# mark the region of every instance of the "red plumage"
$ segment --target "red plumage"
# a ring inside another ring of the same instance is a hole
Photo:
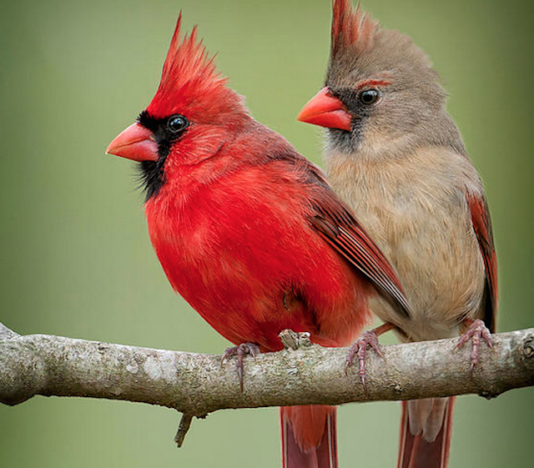
[[[197,30],[196,25],[188,37],[187,33],[182,39],[180,28],[182,15],[180,14],[165,61],[159,86],[156,94],[147,108],[148,113],[156,117],[166,117],[180,112],[187,108],[189,118],[195,122],[205,124],[222,122],[223,117],[229,112],[246,111],[239,96],[227,87],[227,79],[218,72],[214,63],[214,59],[210,58],[202,42],[197,40]]]
[[[400,446],[397,468],[427,468],[437,466],[442,467],[446,467],[448,463],[451,438],[453,409],[456,397],[450,397],[446,399],[446,407],[441,428],[434,441],[430,442],[426,441],[422,434],[414,435],[410,432],[408,402],[402,402],[402,412],[400,438]]]
[[[408,308],[401,285],[392,268],[346,206],[336,197],[319,169],[300,155],[279,135],[252,119],[238,95],[226,86],[226,79],[219,75],[202,45],[196,42],[196,31],[180,40],[180,18],[166,60],[160,85],[154,98],[137,123],[125,130],[108,148],[108,152],[141,161],[147,184],[156,184],[149,193],[145,208],[151,241],[170,283],[208,323],[226,338],[237,345],[247,342],[257,344],[262,351],[277,351],[283,347],[277,334],[284,329],[310,332],[312,341],[324,346],[345,346],[352,342],[370,318],[368,299],[377,294],[388,295],[401,311]],[[283,408],[281,414],[284,443],[284,463],[287,468],[332,468],[338,465],[335,444],[335,409],[328,407]]]
[[[498,290],[497,267],[497,259],[493,237],[491,220],[486,200],[484,197],[479,196],[468,193],[466,197],[470,209],[474,232],[475,232],[483,259],[486,273],[485,286],[486,291],[485,296],[485,308],[484,321],[486,325],[492,333],[496,331],[496,317],[498,306]]]

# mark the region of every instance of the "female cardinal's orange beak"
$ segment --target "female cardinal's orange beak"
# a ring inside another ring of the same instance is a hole
[[[106,154],[112,154],[136,161],[157,161],[159,157],[157,144],[154,139],[153,134],[149,130],[137,123],[134,123],[118,135],[110,144],[106,150]]]
[[[329,128],[335,128],[350,131],[351,127],[352,118],[341,101],[337,98],[331,95],[328,87],[325,87],[315,95],[303,108],[297,118],[299,121]]]

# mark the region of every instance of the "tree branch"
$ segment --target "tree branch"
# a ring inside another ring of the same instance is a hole
[[[245,390],[241,394],[234,364],[230,362],[221,367],[221,356],[150,349],[43,335],[19,336],[0,323],[0,402],[10,405],[22,403],[35,395],[93,397],[154,404],[175,409],[186,414],[176,438],[180,444],[193,416],[201,417],[216,410],[230,408],[248,408],[304,404],[326,404],[439,397],[472,393],[491,398],[511,389],[534,385],[534,328],[494,335],[494,349],[481,345],[480,364],[469,378],[470,345],[453,352],[457,339],[387,346],[383,348],[385,361],[369,351],[367,363],[369,382],[365,389],[359,380],[357,369],[352,369],[346,377],[344,370],[347,348],[327,349],[315,345],[245,359]]]

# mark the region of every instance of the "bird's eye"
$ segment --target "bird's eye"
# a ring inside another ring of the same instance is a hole
[[[183,116],[181,115],[174,115],[170,117],[169,117],[167,121],[167,127],[170,132],[174,133],[178,133],[184,130],[189,124],[188,120]]]
[[[379,90],[375,89],[367,89],[369,90],[365,90],[360,93],[359,98],[361,103],[367,106],[371,105],[377,102],[380,96]]]

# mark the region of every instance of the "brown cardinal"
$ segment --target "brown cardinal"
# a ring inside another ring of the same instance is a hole
[[[196,39],[196,27],[189,37],[181,37],[179,19],[164,66],[161,81],[155,96],[136,122],[121,133],[108,147],[107,152],[139,162],[147,197],[145,207],[151,241],[170,283],[212,327],[238,347],[228,349],[226,355],[238,354],[237,362],[242,364],[244,354],[279,350],[283,347],[278,335],[284,329],[311,333],[311,341],[325,346],[346,346],[357,336],[370,317],[369,300],[380,295],[400,315],[411,314],[401,284],[392,268],[351,212],[336,196],[319,169],[303,157],[282,137],[253,119],[244,105],[242,98],[227,86],[227,80],[219,74],[203,46]],[[335,408],[326,405],[281,408],[283,463],[286,468],[337,468]]]
[[[480,178],[468,157],[460,133],[445,109],[446,94],[427,56],[406,36],[395,31],[381,29],[376,21],[353,7],[349,0],[335,0],[333,4],[332,44],[325,86],[300,112],[299,120],[328,128],[324,157],[330,182],[340,196],[351,205],[374,239],[396,269],[413,310],[413,316],[407,317],[385,306],[381,298],[371,301],[371,310],[389,325],[381,330],[394,327],[403,341],[419,341],[449,338],[465,333],[459,342],[459,347],[472,337],[471,369],[477,364],[480,338],[491,346],[490,331],[494,332],[497,309],[497,266],[489,214]],[[447,466],[450,440],[453,398],[411,401],[404,405],[398,466],[402,468],[443,468]],[[357,344],[352,353],[361,353],[366,341]]]

